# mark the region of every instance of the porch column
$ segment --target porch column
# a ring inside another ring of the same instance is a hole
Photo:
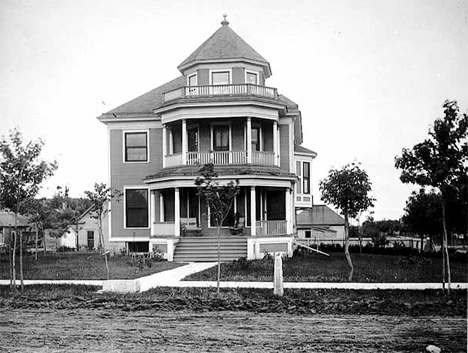
[[[163,194],[160,191],[158,192],[159,196],[160,212],[160,216],[159,218],[160,222],[164,222],[165,221],[164,208],[164,198]]]
[[[291,200],[292,200],[291,190],[290,188],[286,188],[285,192],[286,214],[286,230],[287,234],[292,234],[292,204]]]
[[[187,130],[186,119],[183,119],[182,122],[182,165],[186,165],[186,160],[188,148],[187,134]]]
[[[250,194],[251,208],[251,212],[250,216],[251,222],[251,235],[254,236],[256,235],[256,195],[255,186],[251,186]]]
[[[251,117],[247,117],[247,128],[246,126],[247,132],[246,136],[247,138],[247,163],[250,164],[252,163],[252,136],[251,121]]]
[[[175,194],[174,196],[175,204],[175,208],[174,221],[175,231],[174,235],[176,236],[180,236],[180,194],[179,189],[177,186],[174,190]]]
[[[151,223],[150,225],[151,231],[150,235],[153,236],[155,235],[155,231],[156,213],[156,194],[154,190],[150,190],[150,219]]]
[[[162,146],[163,164],[163,168],[166,167],[166,163],[167,147],[167,129],[165,124],[163,124],[162,135]]]
[[[273,141],[274,159],[274,165],[277,166],[278,164],[278,126],[277,121],[274,121],[273,124]]]

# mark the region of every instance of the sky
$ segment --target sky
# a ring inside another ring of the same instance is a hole
[[[155,0],[0,0],[0,137],[16,127],[22,132],[26,141],[42,138],[44,144],[43,159],[59,161],[59,169],[43,186],[40,196],[52,196],[58,186],[68,186],[72,197],[82,197],[85,190],[92,190],[94,182],[108,182],[106,126],[95,119],[100,115],[179,76],[177,66],[218,29],[225,13],[232,29],[269,61],[273,74],[266,83],[297,103],[302,113],[304,146],[318,153],[312,167],[314,203],[320,204],[319,180],[324,179],[331,168],[340,168],[350,162],[360,162],[372,181],[372,195],[375,199],[374,219],[399,219],[404,213],[405,203],[415,186],[401,184],[394,162],[395,156],[427,138],[429,129],[435,119],[443,117],[442,104],[447,99],[456,100],[463,112],[468,112],[468,1],[464,0],[293,0],[289,1]]]

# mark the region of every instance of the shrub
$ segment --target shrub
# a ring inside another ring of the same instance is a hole
[[[236,267],[237,267],[242,270],[246,270],[249,269],[250,265],[251,265],[251,261],[247,260],[247,258],[246,257],[242,257],[238,259],[233,261],[233,265]]]

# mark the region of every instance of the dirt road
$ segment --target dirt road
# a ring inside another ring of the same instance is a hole
[[[213,312],[199,313],[191,311],[163,312],[156,310],[148,310],[132,312],[115,309],[76,309],[72,310],[42,309],[22,309],[0,308],[0,352],[285,352],[423,352],[429,343],[443,348],[443,352],[466,352],[467,338],[466,317],[424,317],[349,315],[339,316],[275,314],[262,314],[250,312]]]

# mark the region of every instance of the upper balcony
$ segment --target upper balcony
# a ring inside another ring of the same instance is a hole
[[[184,86],[168,92],[164,93],[164,102],[169,102],[177,99],[201,97],[215,97],[219,96],[242,97],[257,97],[273,99],[277,100],[278,96],[277,89],[269,87],[251,84],[227,84],[225,85],[190,86]]]

